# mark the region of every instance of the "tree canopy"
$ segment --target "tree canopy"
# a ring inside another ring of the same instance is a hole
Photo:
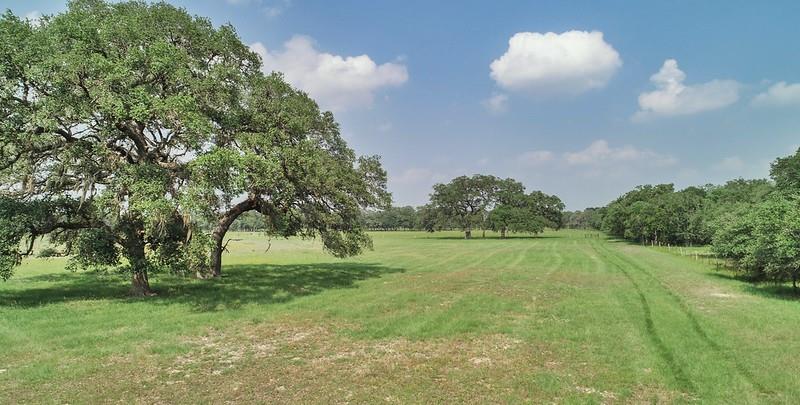
[[[371,243],[357,221],[362,208],[387,206],[391,196],[385,191],[386,175],[377,157],[358,157],[346,144],[331,113],[321,112],[312,98],[288,85],[279,73],[264,76],[258,56],[243,44],[230,24],[215,28],[208,19],[189,15],[185,10],[163,3],[124,2],[111,4],[100,0],[74,0],[61,15],[45,16],[35,25],[7,11],[0,19],[0,218],[0,276],[8,279],[14,266],[30,249],[20,250],[20,241],[46,235],[70,245],[76,267],[111,266],[130,273],[135,294],[150,294],[148,272],[164,269],[219,275],[225,232],[242,212],[257,211],[267,218],[269,231],[277,235],[319,236],[327,250],[340,257],[357,254]],[[208,235],[195,225],[202,220],[213,222],[214,230]]]
[[[526,195],[524,186],[519,182],[511,178],[501,179],[494,176],[478,174],[470,177],[462,176],[455,178],[448,183],[435,184],[430,203],[424,208],[426,229],[431,230],[455,227],[464,231],[466,240],[471,238],[473,229],[478,228],[484,231],[490,229],[499,231],[504,238],[507,231],[515,232],[540,233],[545,227],[560,228],[562,223],[561,216],[564,206],[559,198],[536,191]]]

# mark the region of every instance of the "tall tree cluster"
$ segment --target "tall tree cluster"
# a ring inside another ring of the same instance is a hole
[[[428,204],[422,209],[421,220],[427,230],[458,228],[463,231],[466,239],[471,239],[473,229],[480,229],[484,235],[486,230],[496,230],[505,238],[508,232],[539,233],[546,227],[558,229],[562,226],[562,213],[565,206],[558,197],[537,191],[526,194],[524,186],[519,182],[511,178],[501,179],[494,176],[477,174],[472,176],[460,176],[447,183],[435,184]]]
[[[800,149],[794,155],[778,159],[772,163],[770,174],[775,186],[772,192],[765,196],[763,200],[746,209],[735,210],[723,217],[719,227],[713,238],[712,248],[719,255],[730,259],[735,262],[738,268],[746,272],[753,278],[777,281],[791,281],[796,289],[800,278]]]
[[[690,187],[677,192],[671,184],[639,186],[618,198],[602,209],[592,211],[594,227],[617,237],[650,244],[709,244],[716,254],[733,262],[736,268],[757,280],[790,281],[796,286],[800,278],[800,150],[793,155],[776,159],[771,167],[771,179],[746,180],[736,179],[719,186]],[[575,212],[569,217],[579,222]]]
[[[30,253],[35,238],[46,235],[67,246],[76,267],[113,267],[129,274],[135,294],[150,294],[149,274],[158,270],[192,271],[202,275],[220,276],[224,236],[236,219],[247,211],[261,214],[271,234],[320,237],[326,250],[338,256],[355,255],[371,244],[359,223],[360,213],[363,208],[387,206],[386,175],[377,156],[359,157],[346,144],[331,113],[321,111],[311,98],[287,84],[280,74],[263,75],[259,57],[248,49],[230,25],[214,27],[208,19],[189,15],[185,10],[163,3],[72,0],[65,11],[34,24],[7,12],[0,17],[0,276],[7,279],[23,256]],[[197,223],[211,223],[214,229],[205,233]]]

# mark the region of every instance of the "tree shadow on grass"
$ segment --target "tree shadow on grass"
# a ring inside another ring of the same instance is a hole
[[[752,294],[769,298],[773,298],[790,301],[800,301],[800,291],[790,285],[760,282],[762,283],[749,284],[744,287],[746,291]]]
[[[223,278],[214,280],[193,280],[165,285],[157,299],[161,303],[168,304],[176,301],[189,304],[193,309],[201,312],[234,309],[248,303],[267,304],[285,303],[299,297],[317,294],[326,290],[346,288],[356,288],[358,281],[380,277],[386,274],[403,272],[403,269],[389,267],[377,264],[363,263],[318,263],[316,264],[274,265],[263,264],[226,266],[223,270]]]
[[[715,277],[728,280],[734,280],[743,283],[742,289],[750,294],[763,297],[791,301],[800,301],[800,289],[796,289],[787,283],[778,283],[766,281],[762,281],[746,274],[728,273],[732,270],[724,270],[722,271],[708,273]]]
[[[239,308],[243,305],[253,303],[266,305],[287,302],[299,297],[317,294],[326,290],[341,288],[356,288],[359,281],[405,270],[371,263],[316,263],[312,264],[277,265],[264,264],[224,266],[222,279],[200,280],[169,275],[159,275],[150,279],[157,296],[146,298],[136,298],[128,295],[129,287],[127,278],[115,274],[67,273],[28,277],[27,281],[53,283],[43,288],[16,289],[0,291],[0,306],[28,307],[82,300],[150,301],[156,304],[188,304],[194,311],[205,312]]]

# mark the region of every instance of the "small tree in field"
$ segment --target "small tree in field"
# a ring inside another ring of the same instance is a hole
[[[358,253],[371,242],[358,225],[358,212],[362,207],[387,205],[389,197],[385,190],[386,175],[376,157],[359,158],[346,146],[330,113],[322,113],[311,99],[287,85],[279,75],[263,76],[258,57],[241,42],[231,26],[213,27],[207,19],[189,16],[185,11],[163,3],[150,4],[138,2],[109,3],[99,0],[71,0],[66,11],[34,25],[7,12],[0,19],[0,243],[0,276],[7,279],[22,256],[31,252],[33,239],[46,234],[67,245],[74,266],[114,266],[130,273],[134,294],[151,294],[148,274],[153,270],[168,269],[220,275],[223,239],[232,222],[243,212],[256,211],[266,216],[271,232],[280,235],[320,236],[326,249],[340,257]],[[194,224],[201,218],[216,226],[210,235],[203,234]],[[23,239],[31,243],[20,252]]]

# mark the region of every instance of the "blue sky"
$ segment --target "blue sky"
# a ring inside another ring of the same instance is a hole
[[[735,177],[767,177],[770,160],[794,152],[800,142],[800,2],[678,1],[639,2],[553,1],[492,2],[239,0],[217,1],[171,1],[218,24],[233,23],[245,43],[261,54],[268,70],[283,70],[289,81],[313,95],[323,107],[333,110],[350,145],[362,154],[380,154],[390,176],[390,188],[397,204],[423,205],[433,184],[463,174],[484,173],[519,179],[529,188],[559,195],[571,209],[602,205],[638,184],[672,182],[679,186],[722,182]],[[4,4],[18,14],[34,17],[63,10],[64,2],[21,1]]]

